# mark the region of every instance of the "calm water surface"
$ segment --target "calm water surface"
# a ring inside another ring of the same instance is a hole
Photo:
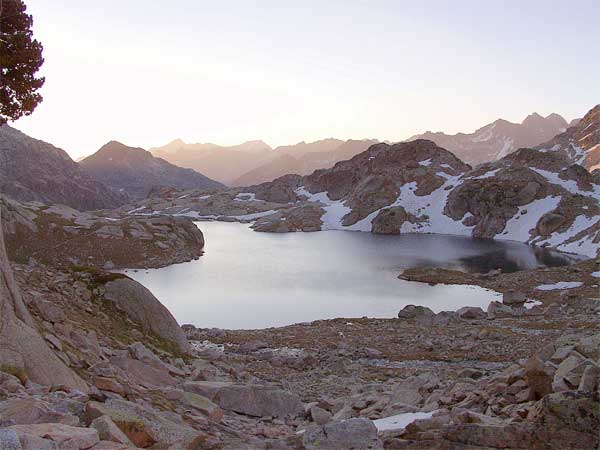
[[[468,286],[433,286],[396,279],[402,269],[418,266],[436,266],[483,273],[496,268],[511,271],[544,265],[560,265],[570,263],[566,255],[535,249],[523,244],[477,240],[445,235],[416,235],[386,236],[358,232],[328,231],[313,233],[256,233],[243,224],[216,222],[198,222],[206,240],[205,254],[197,261],[144,271],[127,271],[128,275],[145,285],[167,306],[180,323],[191,323],[201,328],[213,327],[233,329],[263,328],[337,317],[394,317],[401,308],[408,304],[426,305],[435,311],[454,310],[463,306],[479,306],[486,308],[490,301],[499,299],[499,295],[481,288]]]

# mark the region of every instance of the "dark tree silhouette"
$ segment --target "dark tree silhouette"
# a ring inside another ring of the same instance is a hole
[[[10,120],[13,121],[25,115],[30,115],[43,98],[38,92],[44,83],[45,78],[34,76],[44,62],[42,55],[43,45],[33,37],[32,27],[33,21],[32,16],[26,13],[26,6],[22,0],[0,0],[0,126]]]

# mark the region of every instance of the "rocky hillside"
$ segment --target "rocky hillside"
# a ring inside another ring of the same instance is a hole
[[[22,201],[37,201],[49,204],[59,203],[83,210],[89,210],[118,207],[130,200],[122,193],[116,192],[87,174],[68,156],[66,152],[47,143],[30,137],[9,126],[5,125],[0,127],[0,192]]]
[[[195,259],[201,255],[204,243],[202,232],[188,219],[171,217],[128,217],[107,219],[101,215],[81,212],[65,206],[58,205],[48,206],[37,203],[22,203],[6,198],[0,197],[0,207],[7,250],[10,258],[15,261],[24,262],[31,260],[62,267],[80,266],[85,267],[125,268],[134,267],[157,267]]]
[[[166,186],[184,189],[213,189],[223,187],[220,183],[209,178],[191,169],[187,169],[176,166],[160,158],[156,158],[149,152],[140,148],[129,147],[115,141],[111,141],[92,155],[84,159],[80,163],[81,167],[91,176],[102,181],[116,190],[126,193],[132,197],[140,199],[146,197],[152,189],[159,187]]]
[[[584,166],[591,172],[600,168],[600,104],[593,108],[579,121],[565,132],[557,136],[553,139],[537,147],[538,150],[544,152],[558,152],[564,154],[572,164],[578,164]]]
[[[255,221],[253,228],[258,231],[280,232],[334,229],[390,234],[405,233],[440,233],[519,241],[594,257],[600,247],[600,179],[569,160],[563,153],[521,149],[496,162],[488,163],[473,169],[451,153],[426,140],[395,144],[377,144],[349,160],[337,163],[332,169],[319,170],[308,176],[288,175],[271,182],[210,195],[203,193],[178,193],[169,199],[155,198],[138,205],[139,212],[181,215],[197,218],[248,221]]]
[[[558,134],[564,132],[569,125],[563,117],[557,114],[551,114],[544,118],[535,112],[526,118],[523,122],[519,124],[500,119],[490,124],[484,126],[472,133],[460,133],[453,135],[448,135],[442,132],[429,132],[411,137],[407,140],[425,139],[433,141],[439,146],[452,152],[462,160],[474,166],[500,159],[518,149],[526,147],[531,148],[549,140]]]

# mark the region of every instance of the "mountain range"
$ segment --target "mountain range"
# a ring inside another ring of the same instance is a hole
[[[440,132],[427,132],[410,137],[407,141],[412,141],[418,139],[425,139],[433,141],[439,146],[450,151],[463,161],[473,165],[477,165],[488,162],[498,160],[520,148],[530,148],[541,144],[566,131],[568,127],[577,124],[577,119],[569,124],[561,115],[554,113],[544,117],[536,113],[526,116],[522,123],[513,123],[503,119],[499,119],[478,129],[472,133],[461,133],[450,135]]]
[[[337,162],[351,157],[363,151],[377,141],[373,140],[342,140],[331,138],[308,143],[303,142],[293,145],[281,146],[274,149],[262,141],[251,141],[238,145],[225,147],[214,144],[188,144],[178,139],[164,146],[150,149],[153,154],[177,165],[194,169],[229,186],[238,186],[256,184],[272,180],[280,176],[290,173],[306,175],[317,169],[331,167]]]
[[[374,140],[342,140],[331,138],[313,142],[272,148],[262,141],[250,141],[239,145],[224,147],[213,144],[188,144],[178,139],[165,146],[148,151],[112,141],[90,156],[76,163],[62,150],[5,125],[0,128],[0,191],[20,201],[37,201],[48,204],[60,203],[82,210],[114,208],[145,197],[156,188],[167,187],[182,190],[203,190],[224,189],[226,184],[237,186],[250,186],[268,182],[288,174],[308,175],[319,169],[329,169],[341,161],[349,160],[378,142]],[[536,147],[540,152],[560,151],[570,164],[582,164],[591,172],[600,165],[600,132],[599,125],[600,105],[596,105],[581,119],[568,124],[558,113],[544,117],[533,113],[520,124],[514,124],[501,119],[481,128],[474,133],[449,136],[442,133],[425,133],[437,145],[450,151],[461,160],[474,165],[495,161],[513,152],[516,147]]]

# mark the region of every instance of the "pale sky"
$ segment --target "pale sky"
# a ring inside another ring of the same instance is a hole
[[[412,1],[358,0],[168,0],[25,0],[34,18],[34,33],[44,44],[46,83],[42,92],[45,100],[31,116],[11,124],[23,131],[67,150],[73,158],[92,153],[109,140],[146,148],[162,145],[178,137],[188,142],[210,142],[226,145],[259,138],[273,146],[332,137],[397,141],[423,131],[469,132],[500,117],[518,122],[534,110],[544,115],[557,111],[568,120],[581,116],[600,100],[600,2],[596,0]]]

